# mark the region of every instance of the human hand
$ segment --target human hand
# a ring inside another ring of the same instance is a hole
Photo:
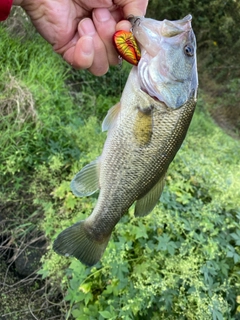
[[[72,0],[14,0],[13,4],[19,5],[26,11],[37,30],[53,47],[56,52],[62,55],[65,60],[74,67],[78,69],[87,69],[95,75],[99,76],[104,74],[108,71],[109,65],[114,65],[118,63],[118,55],[113,45],[112,37],[116,30],[125,30],[129,31],[131,27],[130,23],[124,19],[131,15],[144,16],[146,9],[148,0]]]

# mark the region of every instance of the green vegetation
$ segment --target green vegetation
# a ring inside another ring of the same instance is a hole
[[[0,54],[2,60],[0,66],[0,149],[0,207],[2,250],[13,246],[15,255],[9,261],[14,261],[18,254],[35,239],[42,237],[47,239],[48,249],[38,270],[39,280],[32,285],[31,313],[37,318],[50,319],[49,309],[54,308],[60,319],[93,320],[114,319],[159,320],[163,319],[178,320],[234,320],[240,317],[240,180],[239,105],[239,80],[236,67],[234,77],[227,84],[218,77],[210,80],[202,68],[211,57],[205,53],[212,49],[200,42],[200,57],[206,56],[204,63],[200,63],[200,80],[207,83],[199,93],[197,109],[184,144],[169,169],[166,186],[159,203],[150,215],[141,219],[134,218],[132,207],[116,227],[113,236],[101,261],[94,268],[87,268],[75,259],[60,257],[51,250],[52,242],[60,231],[90,214],[97,200],[97,195],[79,199],[71,194],[69,184],[75,173],[100,154],[106,135],[101,132],[101,122],[110,106],[118,101],[128,74],[129,66],[125,65],[121,71],[113,67],[107,75],[99,79],[86,72],[72,71],[32,29],[15,37],[0,25]],[[172,0],[167,8],[161,2],[152,0],[149,9],[157,11],[161,5],[161,15],[168,18],[178,18],[191,11],[195,16],[201,11],[203,16],[198,16],[196,27],[198,32],[212,20],[211,34],[217,35],[209,40],[217,41],[217,48],[224,48],[223,39],[215,39],[218,35],[217,30],[212,30],[221,22],[226,23],[229,11],[219,11],[214,20],[209,10],[196,9],[193,2],[185,1],[177,7]],[[16,291],[13,284],[10,291],[8,281],[2,281],[0,313],[17,319],[21,318],[7,301],[10,292],[21,294],[21,290]],[[237,140],[228,135],[215,124],[209,114],[219,115],[219,105],[228,114],[229,107],[235,108],[235,114],[228,129]],[[236,29],[224,39],[229,43],[236,38]],[[20,301],[25,313],[29,308],[29,302]],[[238,6],[238,1],[227,1],[226,6]],[[223,62],[214,58],[210,68]],[[211,1],[211,6],[216,9],[221,1]],[[238,10],[233,16],[233,26],[239,16]],[[208,4],[202,1],[203,8]]]
[[[240,235],[239,231],[240,213],[240,174],[239,159],[240,145],[214,125],[207,115],[202,112],[197,112],[184,145],[170,168],[166,186],[159,204],[152,214],[143,219],[133,218],[133,209],[117,226],[112,239],[101,261],[96,267],[86,268],[76,259],[62,259],[50,250],[44,260],[43,268],[40,272],[45,276],[55,278],[56,284],[62,278],[62,284],[68,291],[66,298],[71,307],[68,311],[77,319],[143,319],[147,318],[156,319],[235,319],[237,304],[236,299],[240,292],[239,264],[240,260]],[[53,192],[53,196],[57,201],[45,204],[45,220],[42,225],[44,230],[48,230],[48,235],[53,239],[58,231],[89,215],[96,200],[95,198],[75,199],[69,192],[69,181],[64,180]],[[92,143],[89,147],[90,158],[82,161],[94,159],[97,154],[99,133],[93,133],[96,122],[91,118],[82,129],[86,136],[79,141],[80,149],[92,129]],[[68,267],[64,273],[59,273],[59,265]],[[54,208],[55,202],[60,201],[59,209]],[[200,100],[200,108],[206,102]]]

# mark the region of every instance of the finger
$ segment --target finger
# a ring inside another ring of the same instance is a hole
[[[113,2],[117,5],[118,5],[123,8],[123,13],[125,18],[126,18],[131,15],[138,16],[143,16],[146,14],[146,10],[148,2],[148,0],[116,0]]]
[[[108,9],[100,8],[102,9],[95,9],[93,12],[93,20],[98,34],[105,46],[106,51],[109,64],[114,65],[118,63],[118,55],[113,44],[113,35],[115,32],[116,22],[112,15],[111,14]]]
[[[80,38],[75,47],[75,48],[73,56],[73,60],[72,64],[74,68],[81,69],[87,69],[91,67],[93,63],[94,57],[94,47],[93,38],[89,36],[85,36],[81,38]]]
[[[118,23],[117,23],[116,27],[116,31],[121,30],[130,31],[130,30],[132,27],[131,23],[127,20],[123,20],[121,21]]]
[[[93,43],[93,48],[94,54],[92,64],[89,68],[90,72],[97,76],[100,76],[104,74],[108,71],[109,65],[108,61],[107,54],[104,43],[103,42],[99,36],[91,19],[87,18],[85,19],[84,19],[79,23],[78,30],[80,38],[83,37],[88,36],[92,37]]]
[[[92,66],[94,55],[94,49],[93,40],[91,36],[85,36],[81,38],[80,39],[78,34],[76,34],[72,41],[60,50],[55,51],[63,55],[64,60],[77,69],[87,69]]]
[[[108,7],[108,9],[110,12],[113,18],[116,22],[118,22],[123,19],[123,12],[122,8],[117,6],[116,8],[110,9]]]

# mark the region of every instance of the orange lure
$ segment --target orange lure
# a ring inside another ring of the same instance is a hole
[[[137,65],[141,57],[141,54],[134,37],[132,33],[123,30],[119,30],[114,34],[113,39],[116,48],[120,56],[124,59],[131,64],[136,65]]]

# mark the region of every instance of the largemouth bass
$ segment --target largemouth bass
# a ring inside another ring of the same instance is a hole
[[[98,200],[93,212],[88,218],[73,225],[60,233],[54,243],[53,248],[58,254],[75,257],[88,266],[96,264],[100,259],[107,245],[112,232],[115,226],[136,200],[135,217],[142,217],[151,212],[158,201],[163,190],[165,176],[168,168],[185,138],[195,108],[198,82],[196,60],[196,43],[194,33],[191,26],[192,16],[188,15],[184,19],[175,21],[157,21],[152,19],[132,17],[133,32],[141,51],[141,58],[138,64],[131,71],[122,95],[120,102],[110,109],[102,125],[103,130],[108,130],[108,135],[101,156],[81,170],[74,178],[71,183],[71,189],[76,196],[87,196],[100,189]]]

